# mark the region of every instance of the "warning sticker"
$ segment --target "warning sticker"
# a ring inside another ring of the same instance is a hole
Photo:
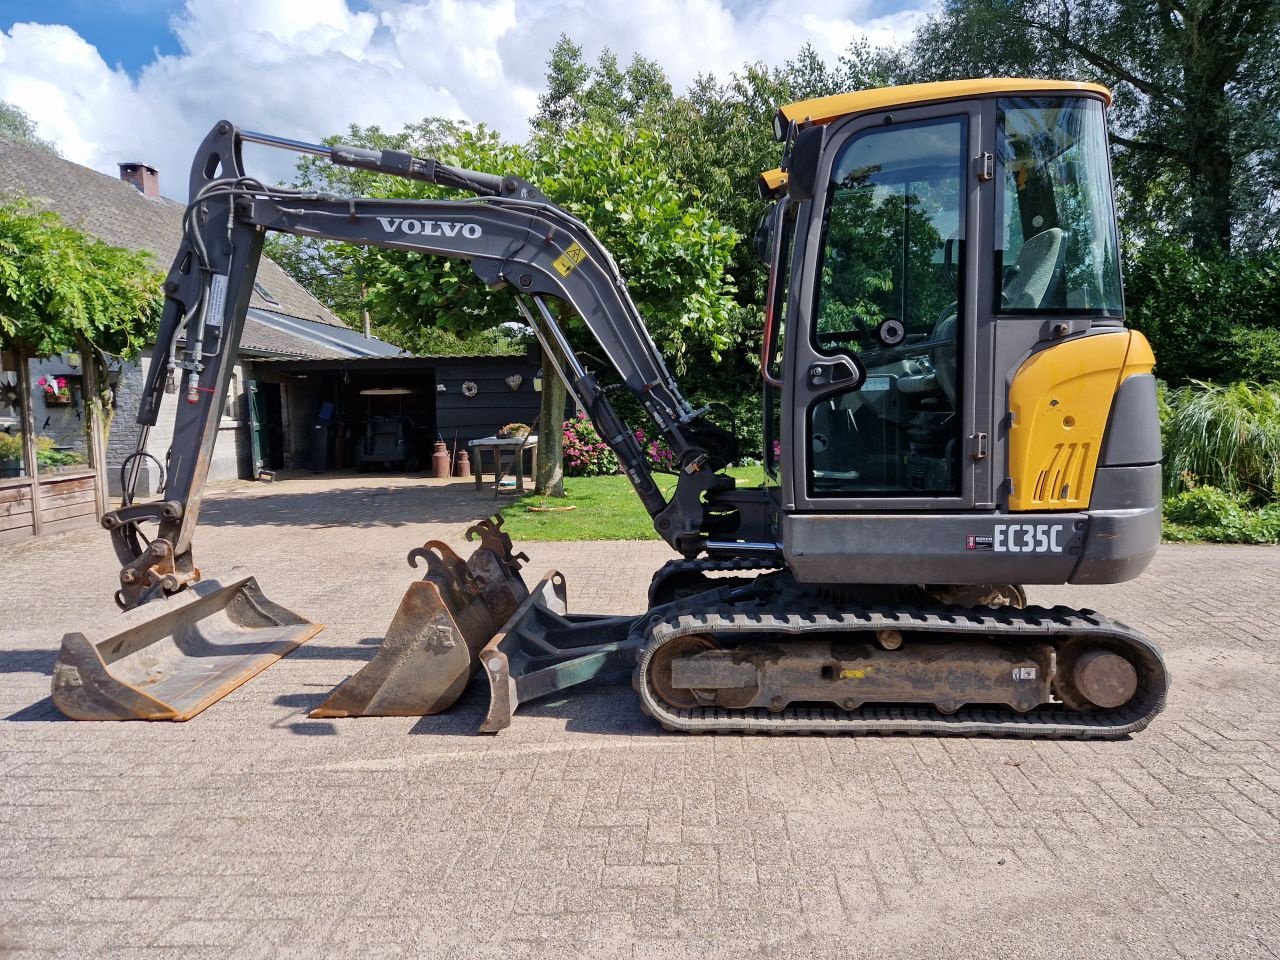
[[[982,536],[968,535],[966,542],[966,549],[970,551],[990,551],[994,549],[994,538],[989,536]]]
[[[562,255],[553,261],[553,266],[561,276],[566,277],[586,258],[586,253],[579,243],[575,241]]]
[[[220,328],[223,322],[225,310],[228,276],[216,273],[212,275],[205,312],[205,322],[208,327]]]

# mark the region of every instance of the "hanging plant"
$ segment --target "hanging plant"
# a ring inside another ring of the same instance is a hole
[[[72,401],[72,395],[66,379],[62,377],[55,377],[41,376],[37,382],[38,386],[42,389],[44,401],[47,406],[55,406],[70,405]]]

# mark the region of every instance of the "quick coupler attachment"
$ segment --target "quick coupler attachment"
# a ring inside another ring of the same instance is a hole
[[[637,618],[567,614],[565,576],[552,569],[535,587],[523,604],[480,653],[481,664],[490,688],[490,704],[480,732],[497,733],[510,725],[518,705],[618,672],[629,672],[634,666],[641,635],[630,638]]]

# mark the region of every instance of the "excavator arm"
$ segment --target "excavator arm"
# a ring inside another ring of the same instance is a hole
[[[309,144],[241,131],[224,120],[207,135],[193,163],[184,239],[165,283],[166,298],[154,356],[138,413],[144,450],[147,430],[155,424],[165,392],[176,392],[178,405],[164,501],[134,505],[127,479],[124,505],[104,518],[122,563],[120,605],[128,609],[161,593],[171,594],[200,578],[190,551],[218,424],[267,230],[467,260],[477,277],[492,289],[509,288],[549,357],[563,356],[567,367],[558,371],[614,452],[665,541],[687,556],[697,555],[705,542],[703,494],[733,483],[716,472],[726,459],[729,435],[702,420],[681,393],[648,332],[612,258],[585,224],[548,200],[535,187],[519,179],[460,169],[402,152]],[[240,150],[245,141],[325,156],[333,162],[469,191],[477,198],[429,200],[386,200],[342,197],[266,186],[246,175]],[[582,320],[625,385],[641,405],[680,463],[678,486],[669,502],[658,489],[634,432],[618,416],[594,374],[579,362],[546,299],[562,300]],[[160,524],[155,538],[144,542],[137,528],[143,520]]]

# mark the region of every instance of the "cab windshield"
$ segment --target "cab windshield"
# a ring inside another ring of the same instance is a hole
[[[1002,187],[998,199],[995,263],[995,312],[1002,314],[1077,313],[1123,317],[1117,237],[1102,103],[1085,98],[1030,98],[1005,98],[998,100],[997,178]]]

